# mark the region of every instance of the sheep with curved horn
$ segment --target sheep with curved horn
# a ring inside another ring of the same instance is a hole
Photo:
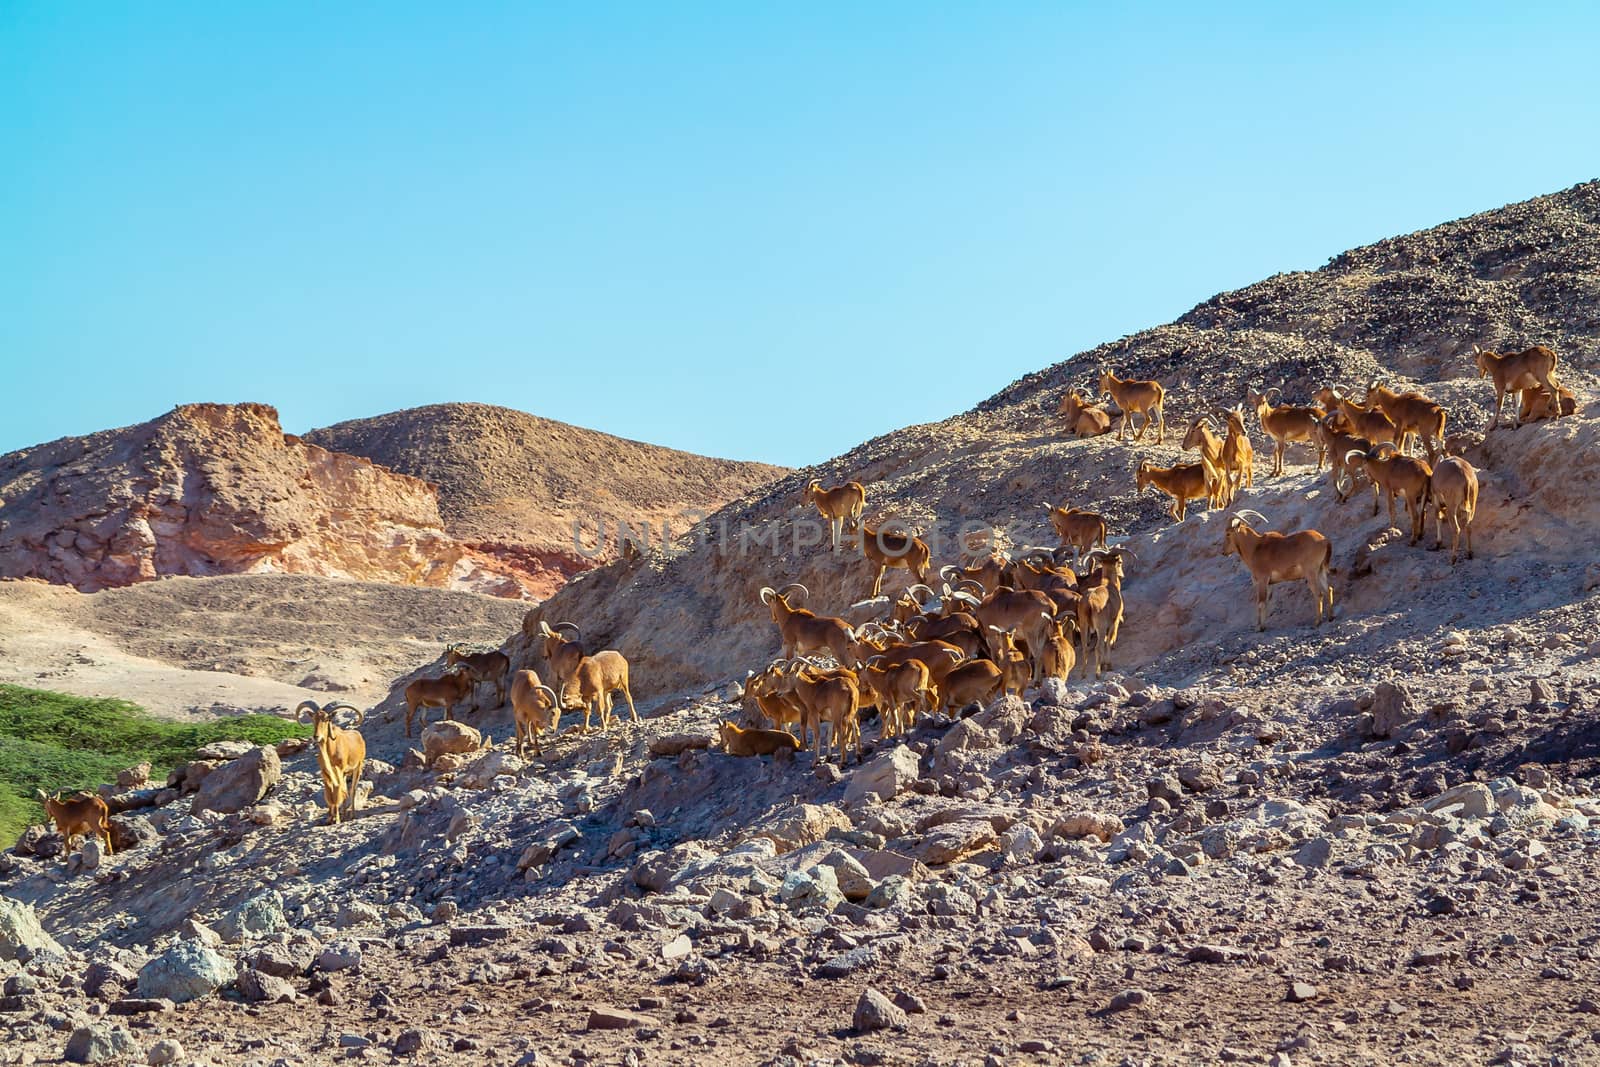
[[[1331,584],[1331,543],[1319,531],[1309,530],[1287,534],[1257,531],[1247,520],[1253,518],[1264,527],[1268,521],[1260,513],[1243,509],[1229,517],[1224,537],[1222,555],[1238,555],[1251,574],[1256,596],[1258,631],[1264,631],[1269,608],[1270,585],[1285,581],[1306,580],[1316,604],[1316,625],[1321,626],[1325,609],[1330,623],[1333,618],[1334,595]]]
[[[295,708],[296,722],[311,723],[318,766],[324,783],[324,795],[328,813],[328,825],[335,825],[341,821],[341,811],[347,800],[351,816],[358,808],[358,786],[366,755],[366,743],[358,729],[364,724],[365,712],[347,702],[335,701],[321,707],[315,701],[305,700]],[[342,710],[354,713],[354,722],[348,727],[341,727],[335,721]]]

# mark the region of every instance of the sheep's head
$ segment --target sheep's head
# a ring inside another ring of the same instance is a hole
[[[554,660],[566,644],[580,645],[582,640],[582,630],[570,622],[561,622],[552,628],[548,623],[540,621],[540,634],[544,639],[543,654],[546,660]],[[563,636],[570,631],[571,637]]]
[[[347,702],[333,701],[323,707],[308,699],[295,708],[296,722],[309,723],[313,726],[313,741],[318,747],[328,742],[341,727],[338,716],[343,712],[349,712],[353,717],[343,729],[359,729],[364,722],[365,712]]]
[[[770,607],[775,622],[779,620],[784,613],[794,610],[794,606],[790,602],[793,590],[797,590],[805,597],[809,597],[809,591],[802,583],[790,583],[780,588],[763,587],[758,594],[762,603]]]

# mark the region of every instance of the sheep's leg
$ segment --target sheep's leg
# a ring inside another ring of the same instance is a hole
[[[352,817],[358,809],[359,804],[358,789],[364,765],[364,760],[357,764],[350,778],[348,796],[350,813]]]
[[[880,594],[881,584],[887,570],[887,566],[879,566],[877,570],[871,590],[870,597],[876,597]]]
[[[1504,392],[1497,389],[1497,396],[1495,409],[1491,423],[1487,429],[1491,431],[1497,427],[1505,396]]]

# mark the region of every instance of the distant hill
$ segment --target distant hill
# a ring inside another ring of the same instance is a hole
[[[679,533],[687,525],[678,518],[686,510],[712,511],[789,472],[782,467],[705,457],[633,441],[496,406],[466,403],[432,405],[342,423],[305,434],[304,440],[338,452],[364,457],[384,467],[431,482],[438,487],[439,510],[448,532],[486,562],[518,567],[537,596],[551,592],[570,575],[613,556],[614,537],[608,534],[606,551],[594,561],[585,560],[573,550],[573,522],[592,532],[599,521],[614,531],[616,522],[650,523],[657,533],[665,520]]]

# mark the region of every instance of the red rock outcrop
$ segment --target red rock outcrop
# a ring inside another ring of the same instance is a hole
[[[435,486],[355,456],[333,452],[283,433],[275,409],[261,404],[191,404],[136,426],[63,439],[0,456],[0,577],[38,577],[90,591],[166,576],[289,572],[420,585],[489,588],[503,578],[489,573],[443,530]]]

